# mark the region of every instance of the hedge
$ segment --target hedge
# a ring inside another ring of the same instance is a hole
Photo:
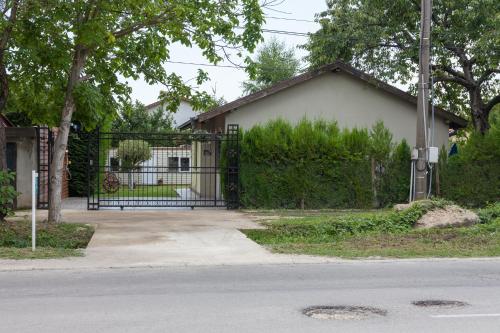
[[[392,141],[392,136],[382,123],[378,123],[370,130],[357,128],[340,130],[335,122],[313,121],[304,120],[294,126],[283,120],[276,120],[261,126],[256,126],[242,134],[240,167],[241,187],[240,200],[243,207],[274,208],[305,208],[309,209],[328,208],[365,208],[374,206],[385,206],[405,200],[408,196],[410,150],[405,141],[395,145]]]
[[[486,134],[472,133],[467,140],[457,143],[458,147],[458,154],[448,157],[444,154],[440,154],[439,173],[439,190],[441,196],[465,206],[472,207],[478,207],[500,201],[500,114],[495,116],[491,115],[490,118],[491,128]]]

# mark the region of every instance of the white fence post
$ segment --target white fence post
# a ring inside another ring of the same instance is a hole
[[[36,201],[37,185],[37,181],[38,173],[34,170],[32,170],[32,251],[35,251],[36,247],[36,207],[37,203]]]

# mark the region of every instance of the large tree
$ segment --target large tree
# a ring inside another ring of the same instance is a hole
[[[167,133],[173,131],[172,118],[172,113],[166,112],[161,108],[153,112],[146,109],[145,105],[137,101],[133,104],[129,102],[124,102],[119,111],[118,115],[112,124],[112,130],[118,132],[132,132],[155,133]]]
[[[9,69],[14,77],[17,91],[14,102],[16,109],[25,111],[36,123],[57,124],[57,135],[51,167],[49,221],[61,222],[61,189],[64,158],[71,121],[77,119],[90,127],[105,121],[115,109],[118,102],[128,97],[130,90],[127,84],[119,80],[119,76],[136,79],[141,76],[149,83],[163,83],[167,91],[162,95],[171,110],[175,110],[182,98],[188,98],[197,106],[207,98],[206,94],[192,92],[179,76],[168,72],[164,66],[170,55],[169,50],[171,44],[177,42],[189,47],[196,46],[200,48],[207,59],[213,63],[221,61],[229,49],[240,48],[252,51],[261,38],[261,27],[264,17],[258,0],[193,1],[189,0],[73,0],[32,1],[29,10],[33,15],[21,17],[23,32],[18,41],[18,47],[12,55],[12,65]],[[206,73],[200,71],[197,80],[198,85],[208,78]]]
[[[252,79],[242,83],[244,93],[253,93],[279,82],[295,76],[299,71],[300,62],[295,56],[294,50],[287,47],[285,43],[274,38],[272,38],[259,49],[253,64],[255,72],[255,77]]]
[[[432,20],[432,74],[437,100],[444,107],[459,114],[469,114],[475,129],[483,133],[489,129],[488,117],[493,107],[500,102],[499,70],[500,20],[500,2],[496,0],[434,0]],[[328,10],[318,15],[317,20],[321,25],[320,30],[310,36],[309,42],[304,46],[309,52],[308,60],[313,68],[340,59],[352,64],[390,82],[411,83],[416,81],[418,68],[420,0],[327,0]]]
[[[9,93],[9,79],[6,67],[6,51],[11,47],[10,43],[14,27],[17,21],[17,14],[20,4],[20,0],[10,0],[12,1],[5,0],[0,5],[0,113],[4,113],[4,111]],[[5,129],[2,123],[0,123],[0,172],[7,171],[6,150],[6,136]]]

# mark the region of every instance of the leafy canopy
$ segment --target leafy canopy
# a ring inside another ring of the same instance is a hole
[[[80,121],[87,129],[111,120],[119,103],[127,99],[131,90],[125,80],[143,78],[149,84],[162,83],[166,88],[161,96],[170,110],[175,111],[183,98],[189,99],[195,108],[202,109],[211,97],[206,93],[194,91],[176,73],[171,73],[165,65],[170,56],[170,48],[173,43],[200,48],[207,60],[213,63],[221,62],[226,50],[252,50],[261,39],[261,26],[264,17],[258,0],[227,0],[223,1],[161,0],[122,0],[118,1],[98,0],[91,1],[81,0],[70,1],[54,0],[49,2],[41,1],[31,1],[18,13],[19,25],[15,35],[14,47],[8,51],[8,70],[11,74],[13,95],[9,107],[26,113],[37,124],[57,125],[61,118],[61,111],[67,101],[68,88],[75,101],[76,111],[72,120]],[[83,62],[82,73],[74,90],[68,82],[76,61]],[[200,70],[196,79],[197,86],[208,79],[207,74]]]
[[[317,21],[321,24],[321,28],[311,36],[308,43],[302,47],[310,52],[307,58],[311,67],[315,68],[339,59],[351,63],[355,66],[390,82],[407,84],[414,83],[418,72],[420,5],[420,0],[327,0],[328,10],[317,15]],[[468,0],[434,0],[432,20],[432,68],[438,102],[448,110],[461,114],[470,114],[477,129],[479,122],[487,122],[489,111],[500,101],[499,66],[498,46],[500,42],[498,30],[500,23],[500,2],[493,0],[472,1]]]
[[[116,155],[121,161],[121,165],[124,170],[132,170],[138,168],[139,164],[150,159],[151,157],[151,149],[150,145],[146,141],[140,140],[124,140],[119,143],[117,150]]]
[[[256,58],[254,62],[255,70],[255,79],[246,81],[242,84],[244,93],[253,93],[270,86],[276,83],[290,78],[296,75],[299,71],[300,61],[295,57],[294,50],[286,47],[285,43],[274,38],[266,42],[263,47],[258,50]]]
[[[160,109],[150,113],[143,104],[139,102],[132,103],[126,102],[119,108],[119,116],[113,121],[112,130],[118,132],[132,132],[155,133],[166,133],[171,132],[173,128],[172,123],[172,116],[171,114]]]

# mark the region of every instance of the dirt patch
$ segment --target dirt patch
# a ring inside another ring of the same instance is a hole
[[[458,227],[469,226],[475,224],[479,222],[479,217],[474,212],[460,207],[456,205],[449,205],[443,208],[438,208],[430,211],[425,214],[418,220],[416,224],[416,228],[450,227]]]

